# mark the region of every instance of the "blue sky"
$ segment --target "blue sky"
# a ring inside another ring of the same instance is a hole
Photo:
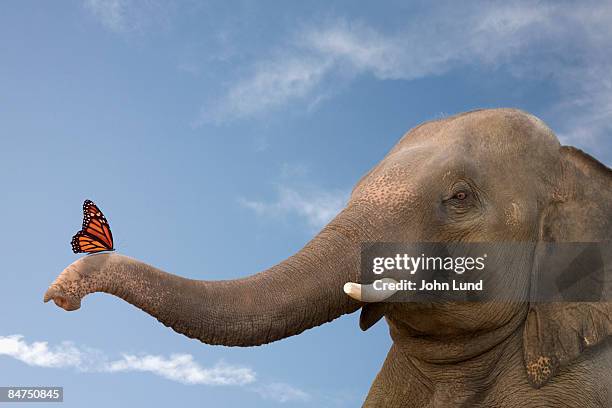
[[[359,330],[357,313],[280,342],[256,348],[216,348],[182,337],[119,299],[98,293],[86,299],[80,312],[66,313],[41,301],[46,287],[66,265],[78,258],[70,250],[70,237],[80,227],[82,199],[89,198],[100,204],[111,224],[119,251],[180,275],[201,279],[228,279],[252,274],[274,264],[298,250],[342,207],[353,184],[395,144],[404,132],[424,121],[475,108],[509,106],[529,110],[551,126],[564,143],[581,147],[608,165],[612,165],[612,3],[529,2],[501,3],[437,2],[268,2],[89,0],[58,2],[6,1],[0,14],[0,167],[3,267],[0,284],[0,385],[64,385],[66,407],[165,406],[179,400],[187,406],[359,406],[391,343],[383,323],[364,333]]]

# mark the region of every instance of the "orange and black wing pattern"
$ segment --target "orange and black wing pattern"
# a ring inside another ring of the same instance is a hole
[[[83,220],[82,229],[73,236],[71,243],[72,249],[74,253],[93,253],[105,251],[114,251],[113,239],[109,224],[102,212],[91,200],[85,200],[83,206]]]

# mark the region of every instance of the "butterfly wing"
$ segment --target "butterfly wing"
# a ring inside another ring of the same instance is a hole
[[[85,200],[83,207],[83,221],[82,230],[73,236],[71,243],[73,252],[77,253],[81,252],[92,253],[103,251],[110,251],[114,250],[112,233],[108,222],[100,209],[90,200]]]
[[[86,234],[94,237],[106,245],[109,250],[113,248],[113,239],[109,224],[101,210],[90,200],[86,200],[83,205],[84,220],[83,221],[82,231]]]
[[[106,245],[92,237],[85,234],[81,231],[73,236],[71,243],[72,249],[74,253],[93,253],[105,251],[112,250],[112,248],[107,248]]]

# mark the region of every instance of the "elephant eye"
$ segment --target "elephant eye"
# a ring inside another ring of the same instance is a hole
[[[463,191],[460,191],[455,194],[453,198],[457,199],[458,200],[465,200],[467,197],[467,193]]]
[[[447,196],[442,200],[446,204],[458,208],[466,208],[471,205],[476,197],[470,185],[466,182],[460,182],[453,186],[453,187]]]
[[[466,205],[470,200],[472,194],[470,190],[466,188],[458,189],[444,201],[449,204],[454,205],[462,206]]]

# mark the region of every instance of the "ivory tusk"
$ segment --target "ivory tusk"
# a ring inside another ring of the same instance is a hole
[[[375,290],[373,284],[363,285],[358,283],[348,282],[343,287],[344,292],[353,299],[363,302],[380,302],[385,300],[392,296],[398,290],[391,290],[387,289],[383,290]],[[389,278],[382,278],[380,281],[386,284],[392,283],[397,284],[396,280]]]

